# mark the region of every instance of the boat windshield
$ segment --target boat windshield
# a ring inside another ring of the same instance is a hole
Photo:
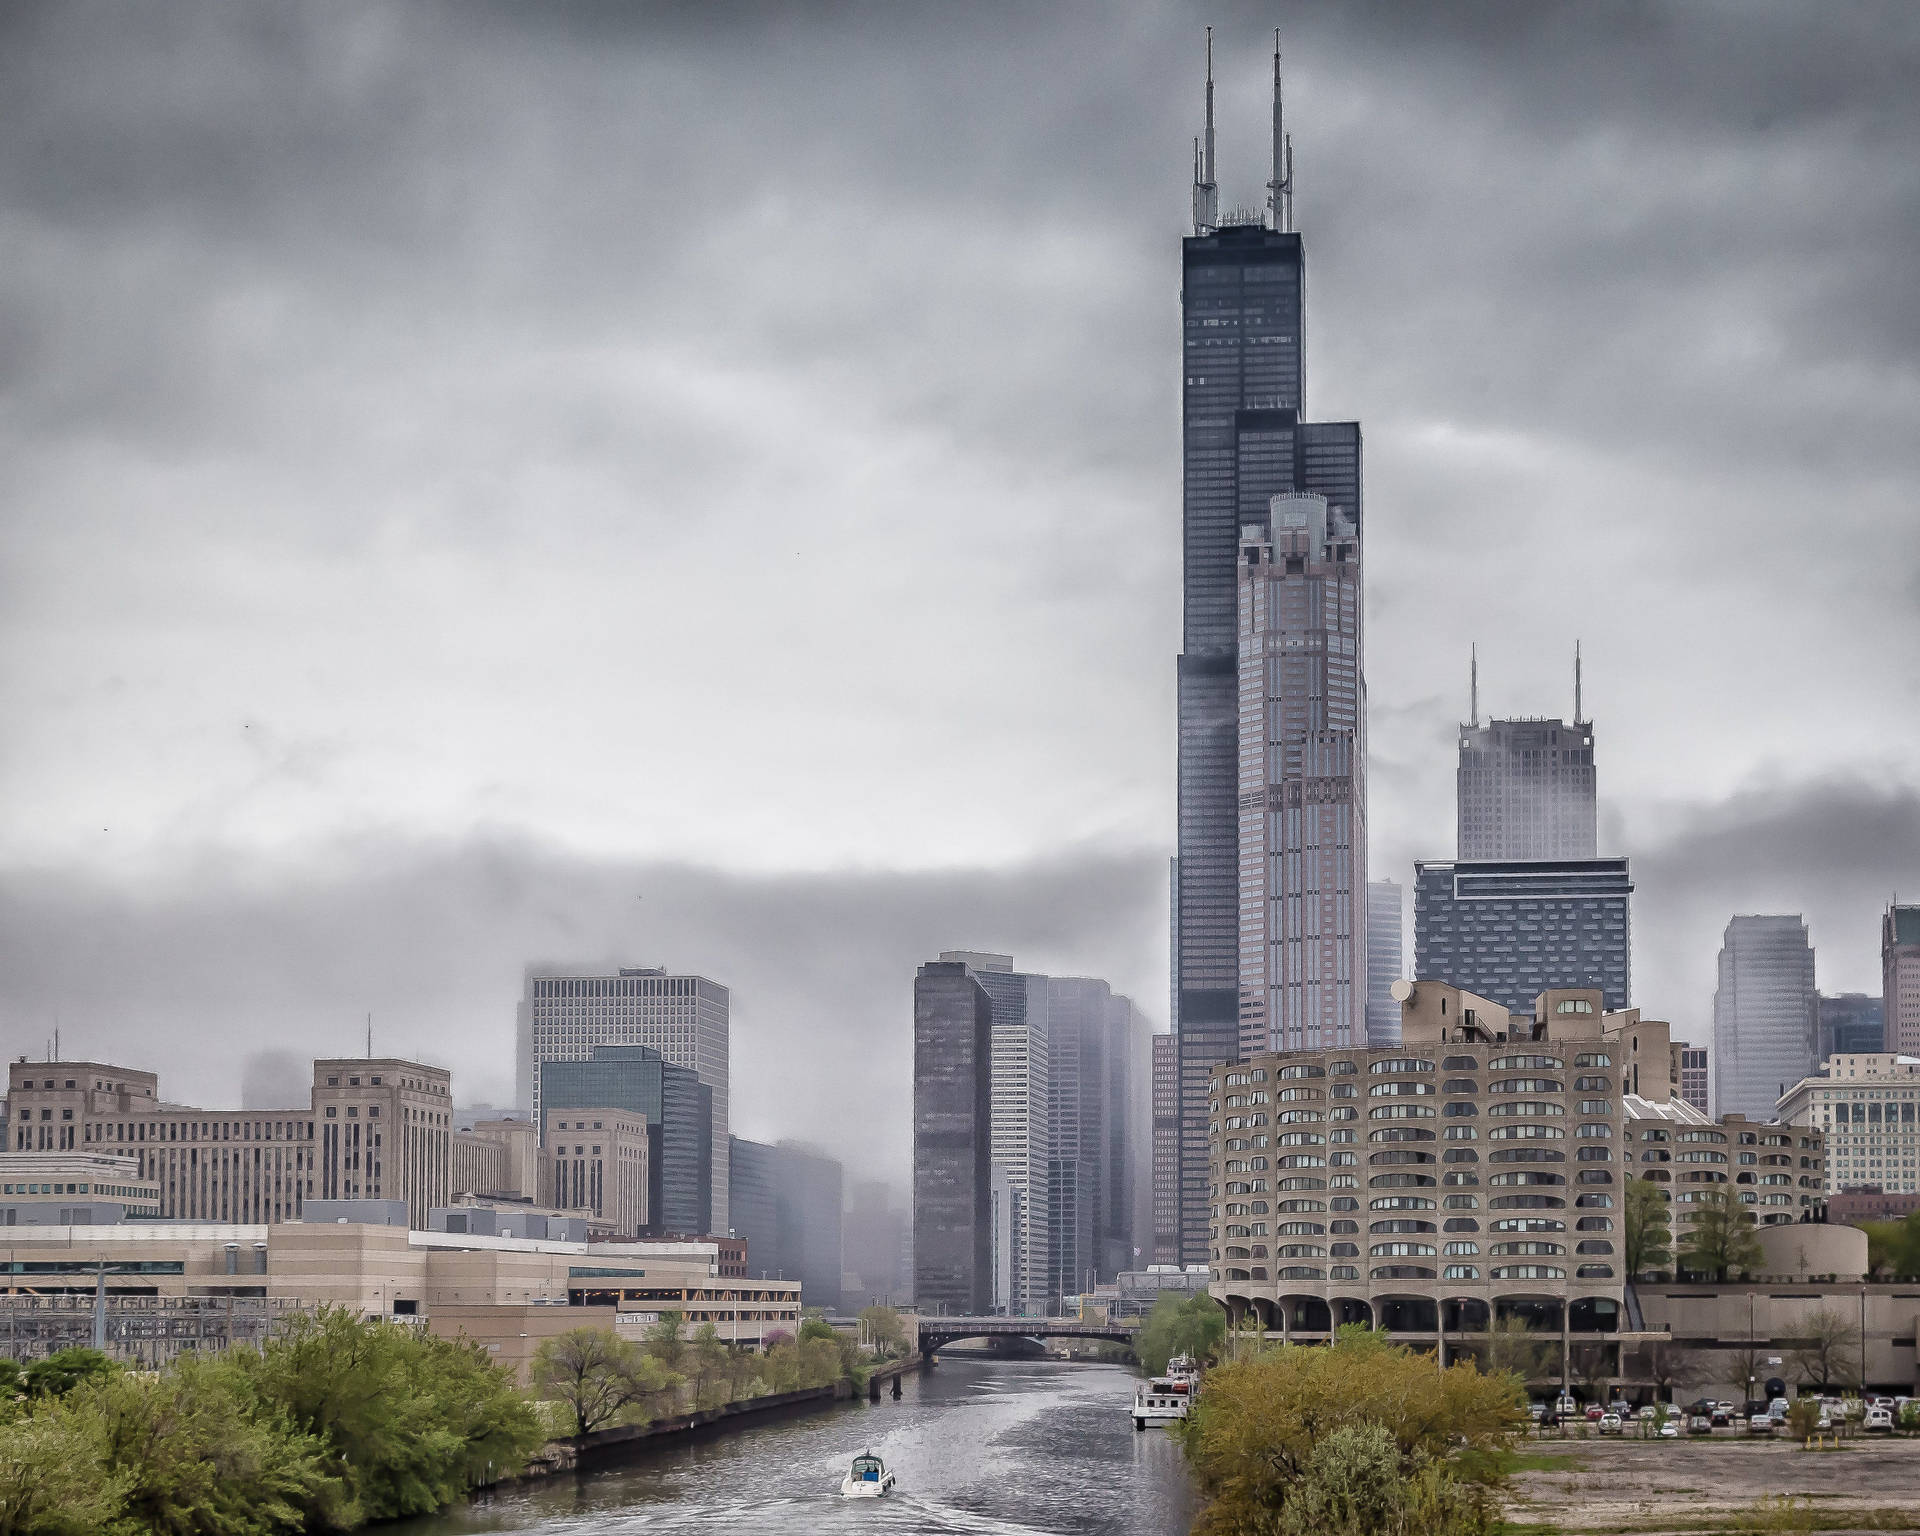
[[[882,1473],[882,1462],[878,1457],[863,1456],[855,1458],[852,1467],[852,1478],[856,1481],[879,1481]]]

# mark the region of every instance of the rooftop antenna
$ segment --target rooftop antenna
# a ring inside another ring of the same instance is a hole
[[[1470,654],[1470,725],[1476,729],[1479,725],[1477,667],[1477,643],[1472,646]]]
[[[373,1056],[373,1043],[371,1015],[370,1010],[366,1016],[366,1056],[370,1061]]]
[[[1206,62],[1204,139],[1197,167],[1193,196],[1193,220],[1196,234],[1211,233],[1217,226],[1217,183],[1215,179],[1215,128],[1212,29],[1210,25],[1206,30]]]
[[[1276,28],[1273,62],[1272,143],[1272,176],[1268,183],[1272,228],[1278,232],[1291,232],[1293,225],[1292,195],[1293,191],[1293,169],[1290,136],[1284,131],[1280,33]]]
[[[1583,723],[1582,684],[1582,668],[1580,642],[1576,639],[1574,721],[1576,725]]]

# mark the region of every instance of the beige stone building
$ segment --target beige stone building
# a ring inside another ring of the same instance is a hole
[[[269,1312],[337,1304],[369,1316],[419,1318],[444,1331],[454,1318],[472,1336],[494,1342],[528,1333],[528,1315],[565,1319],[572,1327],[604,1308],[629,1332],[650,1327],[664,1310],[678,1310],[692,1326],[711,1321],[725,1340],[756,1345],[770,1329],[797,1330],[800,1282],[722,1276],[714,1242],[564,1242],[437,1232],[352,1222],[252,1224],[160,1222],[91,1227],[18,1227],[0,1232],[0,1316],[29,1319],[54,1305],[85,1318],[98,1280],[116,1314],[167,1305]],[[19,1333],[0,1320],[0,1338]]]
[[[1388,1048],[1268,1054],[1215,1070],[1209,1127],[1211,1290],[1239,1318],[1252,1313],[1268,1332],[1319,1336],[1352,1321],[1441,1341],[1507,1315],[1562,1336],[1632,1332],[1622,1231],[1625,1180],[1644,1172],[1671,1195],[1683,1231],[1689,1195],[1731,1182],[1761,1221],[1797,1222],[1817,1205],[1822,1181],[1818,1137],[1786,1127],[1709,1122],[1681,1098],[1669,1026],[1632,1010],[1605,1012],[1599,990],[1549,990],[1523,1015],[1447,984],[1401,982],[1402,1044]]]
[[[551,1109],[547,1123],[547,1145],[540,1150],[540,1199],[557,1208],[584,1210],[607,1224],[616,1235],[635,1237],[648,1223],[649,1140],[646,1116],[634,1112],[612,1108]]]
[[[158,1184],[161,1217],[170,1220],[270,1223],[297,1219],[307,1198],[377,1198],[405,1200],[414,1224],[424,1226],[430,1208],[447,1203],[451,1181],[452,1105],[447,1071],[402,1059],[317,1059],[309,1104],[278,1110],[205,1110],[161,1101],[155,1074],[98,1062],[14,1062],[8,1070],[9,1137],[14,1151],[75,1150],[135,1158],[141,1178]]]

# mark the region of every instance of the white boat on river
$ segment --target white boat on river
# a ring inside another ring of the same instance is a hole
[[[843,1480],[840,1491],[844,1498],[877,1498],[892,1490],[896,1483],[895,1474],[886,1467],[883,1459],[866,1451],[854,1459],[849,1473]]]
[[[1136,1430],[1173,1423],[1188,1418],[1191,1404],[1192,1382],[1188,1377],[1168,1375],[1137,1384],[1131,1412]]]

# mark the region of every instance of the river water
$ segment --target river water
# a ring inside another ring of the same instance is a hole
[[[968,1360],[946,1355],[933,1371],[904,1379],[902,1400],[850,1405],[641,1454],[630,1465],[501,1490],[448,1514],[387,1529],[415,1536],[524,1532],[547,1536],[646,1536],[683,1532],[799,1533],[1099,1533],[1103,1536],[1184,1536],[1198,1505],[1177,1445],[1162,1430],[1135,1431],[1128,1415],[1134,1377],[1123,1368],[1093,1364]],[[870,1446],[899,1476],[897,1491],[879,1500],[842,1500],[837,1489],[853,1455]]]

